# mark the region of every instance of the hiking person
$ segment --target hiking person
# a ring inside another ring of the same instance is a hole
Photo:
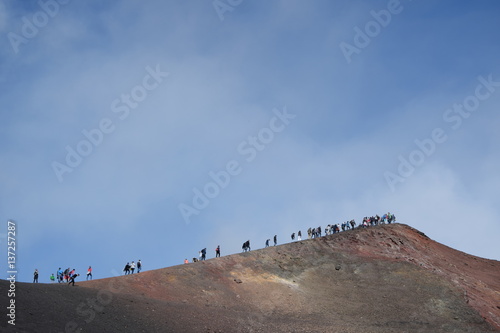
[[[34,274],[33,284],[34,283],[38,283],[38,278],[39,274],[38,269],[35,269]]]
[[[312,230],[310,226],[307,231],[308,235],[308,239],[311,239],[312,237]]]
[[[274,243],[274,246],[278,245],[277,244],[277,235],[275,235],[273,239]]]
[[[61,283],[63,280],[63,270],[60,268],[62,267],[60,267],[57,272],[57,275],[58,283]]]
[[[204,261],[206,260],[206,248],[205,248],[201,250],[201,260]]]
[[[244,242],[242,246],[243,252],[246,252],[250,250],[250,242],[249,240],[245,242]]]
[[[219,244],[215,250],[216,254],[216,258],[219,257],[220,257],[220,246]]]
[[[292,233],[291,236],[292,241],[296,240],[295,239],[295,233]]]
[[[142,263],[140,259],[139,259],[137,263],[137,273],[141,273],[140,272],[142,269]]]
[[[265,246],[266,248],[269,247],[270,239],[267,239],[265,243]]]
[[[68,268],[64,270],[63,277],[63,281],[66,282],[69,280],[69,275],[68,277],[70,269],[71,268]]]
[[[77,277],[81,274],[76,274],[76,273],[72,275],[69,280],[68,285],[71,284],[74,286],[75,285],[75,281],[76,277]]]
[[[187,258],[184,260],[184,264],[188,264],[189,262]],[[195,259],[194,257],[193,259]],[[194,263],[194,260],[193,261]]]
[[[123,270],[125,273],[125,275],[128,275],[130,272],[130,265],[128,261]]]
[[[130,263],[130,268],[131,274],[133,274],[135,269],[136,264],[135,263],[133,260],[131,264]]]
[[[87,271],[86,278],[86,280],[88,280],[90,276],[91,281],[92,279],[92,269],[90,265]]]
[[[352,229],[354,229],[356,224],[355,220],[354,219],[350,221],[350,226],[351,224]]]
[[[298,241],[302,241],[301,240],[302,235],[300,230],[299,230],[297,235],[298,237]]]
[[[55,277],[53,273],[52,273],[50,277],[50,279],[53,283],[55,281]]]

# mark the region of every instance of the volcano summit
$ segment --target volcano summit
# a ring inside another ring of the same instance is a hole
[[[392,224],[352,230],[331,235],[208,260],[130,275],[77,283],[75,287],[59,284],[35,284],[17,283],[16,288],[16,325],[12,326],[4,319],[0,325],[1,332],[290,332],[500,332],[500,262],[468,255],[431,240],[423,233],[403,224]],[[1,280],[0,285],[3,291],[9,290],[9,281]],[[7,293],[2,291],[0,298],[5,306]]]

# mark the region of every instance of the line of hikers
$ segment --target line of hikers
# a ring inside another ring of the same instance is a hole
[[[364,217],[361,223],[357,227],[358,228],[365,228],[371,226],[388,223],[388,224],[395,223],[396,219],[395,215],[389,212],[381,216],[377,215],[369,217]],[[327,225],[324,231],[326,236],[337,233],[341,231],[345,231],[356,228],[356,224],[355,220],[354,219],[341,223]],[[75,269],[68,268],[63,271],[60,267],[57,272],[57,277],[58,283],[66,282],[70,284],[74,285],[76,279],[80,274],[75,273]],[[142,268],[142,263],[140,259],[136,264],[133,260],[130,264],[128,261],[123,270],[125,275],[133,274],[136,268],[138,274]],[[307,228],[308,239],[322,237],[322,228],[321,226],[314,228]],[[204,248],[199,251],[199,258],[192,258],[192,262],[202,261],[206,260],[206,256],[207,250]],[[296,236],[298,241],[302,241],[302,234],[300,230],[296,233],[291,233],[291,240],[295,242]],[[251,250],[250,245],[250,240],[248,240],[242,244],[242,248],[243,252],[247,252]],[[92,267],[89,266],[86,277],[87,280],[92,279]],[[39,274],[38,269],[35,269],[33,283],[38,283],[38,278]],[[215,258],[220,257],[221,253],[220,246],[219,244],[215,250]],[[267,239],[265,242],[265,248],[269,247],[271,239]],[[275,247],[277,244],[277,235],[274,234],[273,241]],[[53,282],[57,279],[53,274],[51,274],[50,279]],[[189,263],[188,259],[184,259],[185,264]]]
[[[374,216],[368,217],[364,217],[361,224],[357,228],[365,228],[371,226],[388,223],[389,224],[396,222],[396,219],[395,215],[389,212],[381,217],[378,214]],[[325,235],[335,234],[341,231],[344,231],[356,228],[356,224],[355,219],[348,221],[331,225],[329,224],[325,229]],[[322,235],[322,231],[320,226],[316,228],[309,228],[307,231],[309,239],[323,236]],[[295,236],[293,233],[291,237],[293,241]]]
[[[381,216],[377,215],[369,217],[364,217],[361,223],[356,228],[365,228],[371,226],[388,223],[388,224],[395,223],[396,219],[395,215],[389,212]],[[357,224],[353,218],[352,220],[341,223],[327,225],[324,231],[325,235],[329,235],[348,230],[355,229]],[[308,239],[316,238],[322,236],[322,229],[320,225],[319,227],[313,228],[311,227],[307,229]],[[206,248],[199,251],[199,258],[193,258],[191,262],[206,261]],[[295,232],[291,234],[291,240],[294,242],[297,236],[297,241],[302,241],[302,234],[300,230],[296,234]],[[242,244],[242,252],[247,252],[251,250],[249,239]],[[218,245],[216,249],[216,257],[220,257],[220,245]],[[267,239],[265,242],[265,248],[269,247],[271,239]],[[277,235],[274,234],[273,241],[275,247],[277,244]],[[188,259],[184,259],[185,264],[189,263]]]
[[[61,267],[57,270],[57,276],[55,276],[53,272],[49,278],[51,282],[52,282],[64,283],[73,284],[74,286],[75,278],[81,275],[77,274],[75,269],[72,269],[68,268],[64,270],[63,271]],[[33,274],[33,283],[38,283],[39,273],[38,269],[35,269],[34,273]],[[87,272],[87,280],[90,278],[92,281],[92,268],[93,267],[89,266]]]
[[[57,283],[65,283],[72,284],[74,287],[75,281],[75,279],[81,274],[76,273],[76,271],[77,270],[68,268],[63,271],[61,267],[57,270],[57,277],[52,273],[50,277],[51,282],[55,282],[57,278]],[[87,272],[87,280],[92,278],[92,268],[93,267],[89,266]]]
[[[277,236],[276,234],[273,238],[274,246],[278,245],[277,244]],[[265,246],[266,248],[270,246],[269,243],[270,243],[270,239],[267,239],[265,243]],[[300,235],[300,230],[299,233]]]
[[[206,260],[206,248],[203,248],[203,249],[199,251],[199,255],[198,258],[194,257],[192,258],[192,262],[195,262],[202,261]],[[215,250],[215,258],[220,257],[220,245],[218,245]],[[186,258],[184,261],[185,264],[189,263],[189,260]]]
[[[70,270],[70,267],[63,271],[59,266],[59,268],[57,272],[57,279],[58,283],[65,283],[72,284],[74,287],[75,279],[75,278],[79,276],[80,274],[75,273],[75,269]],[[33,278],[33,283],[38,283],[39,272],[36,268],[33,274],[34,280]],[[49,278],[51,282],[55,282],[56,280],[56,275],[55,277],[53,272]],[[89,265],[89,270],[87,274],[87,278],[88,280],[88,276],[92,277],[91,272],[91,268]]]
[[[75,279],[81,274],[77,274],[75,269],[68,268],[64,270],[60,267],[57,271],[56,276],[52,273],[49,278],[51,282],[66,283],[74,285],[75,283]],[[136,267],[137,267],[137,274],[141,271],[142,267],[142,263],[140,259],[137,263],[132,262],[131,264],[127,263],[124,269],[125,275],[129,274],[133,274]],[[86,276],[86,280],[92,280],[93,276],[92,275],[92,268],[90,265],[87,270]],[[36,268],[33,274],[34,280],[33,278],[33,283],[38,283],[39,272]]]
[[[130,264],[130,262],[127,262],[123,270],[125,275],[133,274],[136,268],[137,268],[137,273],[141,273],[140,272],[142,268],[142,263],[140,258],[136,264],[133,260]]]

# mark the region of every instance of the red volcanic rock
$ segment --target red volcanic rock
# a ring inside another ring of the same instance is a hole
[[[16,293],[16,326],[7,325],[5,317],[0,324],[0,331],[7,332],[293,332],[500,332],[500,262],[472,256],[455,250],[431,240],[422,233],[406,225],[393,224],[348,231],[332,235],[189,264],[124,276],[78,283],[75,287],[56,284],[32,284],[18,283]],[[7,304],[8,281],[0,281],[2,304]]]

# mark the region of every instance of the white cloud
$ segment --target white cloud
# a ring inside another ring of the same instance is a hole
[[[241,242],[250,238],[257,248],[276,233],[283,242],[295,230],[375,214],[393,210],[398,217],[437,240],[464,251],[496,258],[500,256],[486,247],[495,234],[494,217],[498,214],[496,154],[498,143],[496,97],[490,99],[456,131],[448,131],[450,138],[392,193],[384,180],[384,171],[397,169],[399,155],[407,156],[415,147],[414,139],[425,139],[436,126],[443,126],[442,112],[472,92],[477,75],[486,75],[498,68],[498,59],[474,53],[476,49],[492,50],[496,46],[465,37],[467,67],[446,68],[452,44],[444,43],[424,56],[410,53],[418,47],[406,38],[410,32],[426,39],[432,29],[412,10],[423,10],[418,3],[404,12],[405,20],[397,20],[348,66],[337,48],[341,39],[353,36],[353,27],[366,21],[373,4],[341,5],[324,2],[282,2],[269,4],[247,3],[236,8],[222,23],[210,4],[166,3],[99,5],[71,2],[16,57],[2,53],[0,145],[1,174],[0,207],[3,218],[15,218],[25,225],[22,237],[27,252],[41,243],[56,244],[52,231],[70,243],[80,244],[81,239],[98,240],[113,259],[102,258],[102,265],[113,266],[122,254],[110,254],[122,251],[130,256],[144,246],[151,257],[142,259],[157,267],[177,263],[202,247],[223,246],[223,253],[240,252]],[[186,226],[177,205],[192,201],[194,187],[202,187],[210,181],[209,172],[221,170],[232,159],[240,161],[243,170]],[[84,138],[82,130],[96,128],[103,117],[111,119],[116,128],[60,183],[50,165],[54,161],[65,162],[67,144],[73,148]],[[157,66],[171,74],[122,121],[111,109],[111,103],[142,83],[146,66]],[[236,147],[269,124],[273,109],[285,107],[297,117],[248,163]],[[55,250],[51,244],[36,256],[25,260],[26,268],[42,262]],[[494,9],[481,24],[481,31],[495,31]],[[167,258],[152,248],[160,243],[168,254],[175,248],[182,252]],[[136,239],[141,234],[145,236],[124,251],[123,239]],[[85,262],[92,251],[78,253],[74,260]],[[478,163],[463,162],[470,154]],[[102,241],[117,234],[118,240]]]

